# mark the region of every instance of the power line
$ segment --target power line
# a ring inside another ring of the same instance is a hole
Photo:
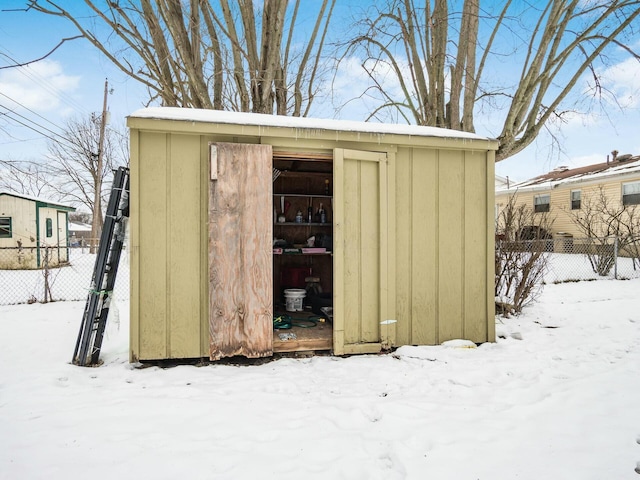
[[[0,96],[4,97],[28,111],[57,128],[62,131],[64,132],[64,128],[60,127],[60,126],[39,114],[16,100],[12,98],[7,95],[0,92]],[[0,104],[0,106],[8,109],[8,107],[3,106],[5,105]],[[25,118],[26,120],[26,117],[22,117]]]
[[[4,48],[0,47],[0,55],[8,59],[13,63],[12,67],[14,67],[19,73],[35,83],[44,90],[48,92],[69,106],[74,110],[84,115],[90,113],[85,110],[84,106],[68,96],[63,94],[61,90],[51,87],[50,82],[39,74],[28,67],[20,67],[18,61],[13,57],[9,51]]]
[[[0,107],[5,108],[9,112],[15,115],[32,124],[37,126],[53,135],[62,139],[68,142],[68,139],[62,135],[57,132],[55,132],[44,126],[24,116],[19,113],[4,106],[0,105]],[[4,115],[14,121],[18,121],[9,114],[5,112],[0,114]]]
[[[2,106],[2,108],[6,108],[7,112],[0,112],[0,115],[4,116],[12,121],[17,123],[37,133],[42,136],[47,138],[55,142],[59,142],[61,140],[72,145],[74,144],[67,138],[41,125],[6,107]],[[18,119],[13,117],[8,112],[10,112],[43,129],[49,132],[57,138],[47,134]]]

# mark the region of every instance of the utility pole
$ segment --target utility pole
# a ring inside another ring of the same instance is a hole
[[[104,148],[104,141],[107,119],[107,107],[108,85],[108,79],[105,79],[103,107],[101,118],[98,151],[94,182],[95,187],[94,196],[94,203],[92,225],[92,243],[90,249],[90,253],[95,253],[96,249],[95,243],[99,240],[101,231],[103,226],[103,221],[101,203],[102,175],[102,171]]]

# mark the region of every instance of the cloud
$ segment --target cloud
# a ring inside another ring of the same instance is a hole
[[[605,87],[613,96],[618,105],[623,108],[636,108],[640,107],[640,90],[638,86],[638,79],[640,76],[640,62],[634,58],[627,58],[627,59],[606,69],[601,75],[602,81]],[[614,103],[613,97],[610,102]]]
[[[337,116],[343,119],[364,120],[378,107],[385,101],[379,91],[374,87],[374,83],[363,67],[363,59],[356,56],[343,58],[337,69],[331,87],[334,108],[338,110]],[[365,64],[367,69],[374,73],[376,81],[385,92],[393,98],[399,101],[404,101],[404,96],[398,78],[394,70],[388,63],[382,62],[376,63],[372,60],[365,60]],[[410,70],[407,62],[402,59],[396,58],[405,79],[410,79]],[[389,116],[393,116],[395,112],[390,110],[385,113]]]
[[[13,109],[18,104],[38,112],[60,111],[65,96],[74,93],[78,88],[80,81],[80,77],[65,74],[61,65],[57,62],[49,60],[43,60],[36,63],[23,67],[8,69],[0,71],[0,91],[3,95],[0,99],[0,104]],[[9,99],[13,100],[13,104]]]

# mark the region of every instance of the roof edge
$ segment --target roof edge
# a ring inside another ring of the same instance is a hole
[[[214,110],[172,107],[150,107],[134,111],[126,118],[135,119],[169,120],[187,122],[210,123],[261,127],[286,128],[313,130],[340,131],[357,133],[388,134],[487,142],[491,145],[490,149],[498,149],[498,141],[472,133],[436,127],[354,121],[347,120],[300,117]]]
[[[45,207],[50,208],[56,208],[61,210],[70,211],[76,211],[76,207],[71,206],[41,198],[19,193],[6,190],[0,190],[0,196],[5,195],[13,197],[35,202]]]

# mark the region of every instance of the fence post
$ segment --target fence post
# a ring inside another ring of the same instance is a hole
[[[617,267],[618,255],[618,237],[617,234],[614,238],[614,279],[618,279]]]

